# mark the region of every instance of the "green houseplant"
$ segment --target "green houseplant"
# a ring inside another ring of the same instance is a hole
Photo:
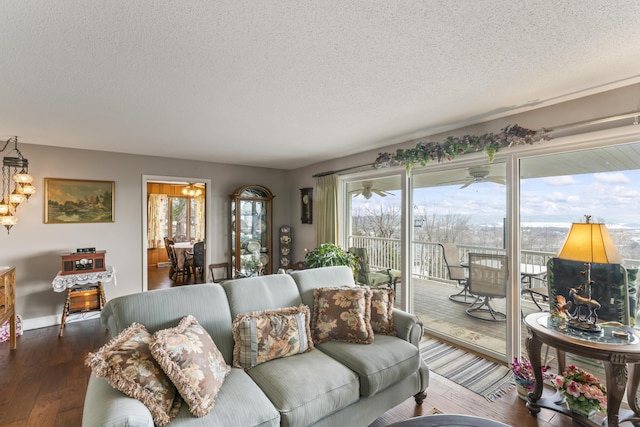
[[[357,259],[354,255],[332,243],[323,243],[316,248],[306,253],[305,258],[305,264],[306,268],[314,268],[330,266],[349,266],[353,271],[355,268]]]

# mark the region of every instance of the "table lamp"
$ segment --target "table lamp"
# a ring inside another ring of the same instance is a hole
[[[585,223],[573,223],[564,243],[557,257],[562,259],[583,262],[587,270],[582,272],[585,277],[585,283],[575,288],[570,288],[569,296],[572,300],[573,308],[568,324],[572,328],[590,332],[601,332],[601,327],[597,324],[598,318],[597,311],[601,306],[599,302],[592,299],[591,263],[604,264],[620,264],[622,260],[613,242],[605,225],[601,223],[590,223],[590,215],[585,215]],[[584,290],[584,295],[579,294]]]

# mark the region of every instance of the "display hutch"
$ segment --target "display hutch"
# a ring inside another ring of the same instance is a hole
[[[246,277],[264,274],[273,274],[272,243],[272,201],[274,196],[268,188],[260,185],[249,185],[237,188],[230,196],[231,202],[231,263],[234,277]]]

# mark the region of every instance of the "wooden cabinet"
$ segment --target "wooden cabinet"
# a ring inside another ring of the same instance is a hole
[[[0,326],[8,319],[10,320],[10,347],[12,350],[16,348],[16,324],[15,301],[15,288],[16,284],[15,277],[15,268],[7,268],[3,269],[0,269]]]
[[[247,277],[262,274],[273,274],[273,264],[278,262],[278,257],[272,255],[272,201],[274,196],[268,188],[260,185],[250,185],[237,188],[230,196],[231,202],[231,241],[230,246],[232,273],[233,277]]]

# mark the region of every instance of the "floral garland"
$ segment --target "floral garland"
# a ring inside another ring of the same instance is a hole
[[[444,158],[449,161],[458,156],[466,153],[483,151],[488,157],[491,164],[497,151],[501,148],[533,143],[533,139],[537,132],[532,130],[521,127],[516,124],[502,129],[498,134],[490,133],[479,136],[467,135],[460,137],[449,136],[442,143],[436,142],[421,142],[411,149],[397,149],[396,153],[380,153],[374,163],[374,167],[379,168],[400,165],[405,165],[408,171],[415,164],[425,165],[430,161],[442,162]]]

